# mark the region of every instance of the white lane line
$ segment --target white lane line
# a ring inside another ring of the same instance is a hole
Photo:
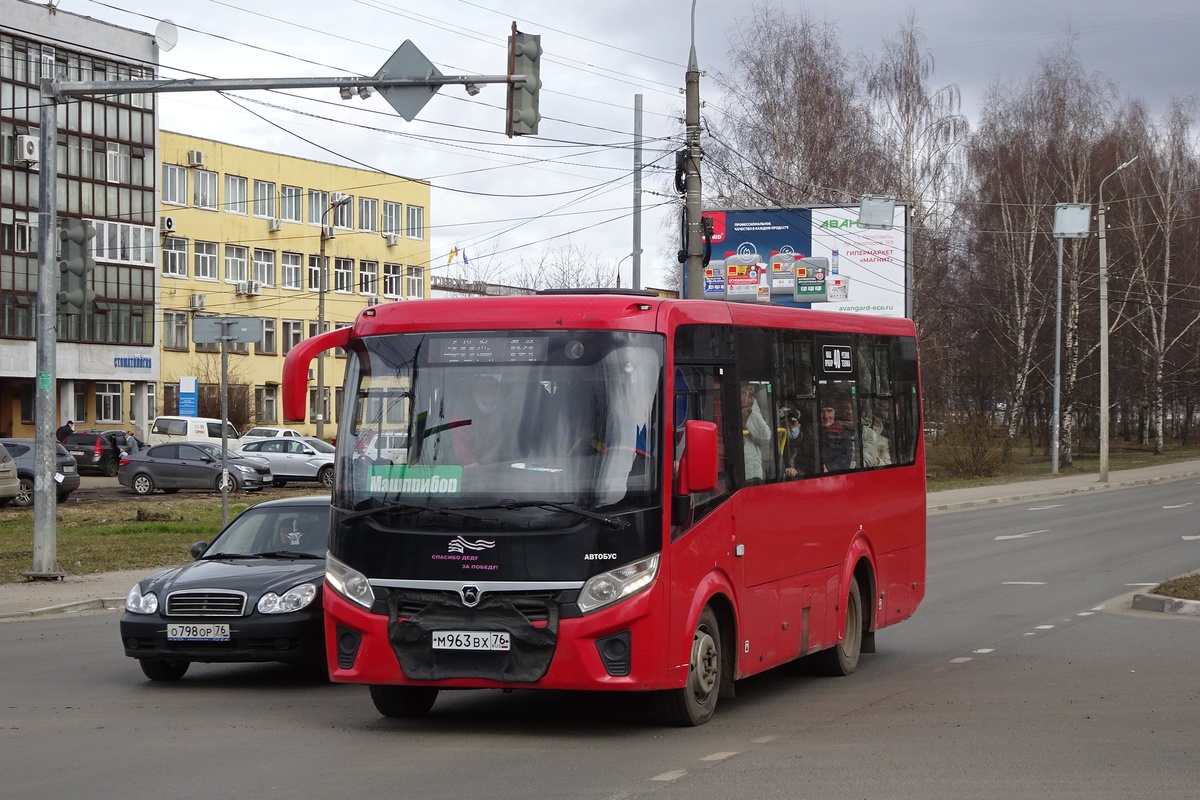
[[[1034,511],[1049,510],[1064,506],[1064,504],[1051,504],[1053,505],[1047,505],[1034,507],[1030,507],[1027,511]]]
[[[1045,582],[1031,581],[1007,581],[1002,583],[1002,585],[1017,585],[1038,586],[1045,585]]]
[[[705,756],[700,759],[702,761],[721,761],[739,754],[737,751],[731,751],[729,752],[718,752]]]
[[[950,659],[950,663],[965,663],[974,660],[970,657],[959,657]]]
[[[1191,541],[1200,540],[1200,535],[1185,535],[1180,538],[1184,541]]]
[[[752,743],[759,744],[763,744],[768,743],[778,738],[778,735],[771,735],[752,740]]]
[[[1092,614],[1096,613],[1092,611],[1084,611],[1086,612],[1081,612],[1076,616],[1081,616],[1081,617],[1094,615]]]
[[[1012,535],[1000,535],[995,537],[995,541],[999,541],[1025,538],[1037,534],[1049,532],[1050,531],[1047,529]]]
[[[651,778],[652,781],[668,782],[676,780],[686,775],[686,770],[674,770],[665,772]]]
[[[1171,505],[1166,505],[1162,507],[1165,510],[1172,510],[1174,509],[1185,508],[1193,504],[1192,502],[1186,502],[1186,503]]]
[[[994,648],[983,648],[972,651],[975,653],[978,654],[988,654],[994,652]]]
[[[1037,630],[1049,630],[1053,629],[1056,625],[1050,624],[1037,626],[1036,627]]]

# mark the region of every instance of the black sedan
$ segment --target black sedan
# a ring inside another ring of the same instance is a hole
[[[132,488],[137,495],[149,495],[157,489],[170,493],[183,489],[202,489],[220,491],[222,487],[222,448],[218,445],[207,443],[169,443],[122,454],[117,476],[119,484]],[[269,465],[264,459],[236,455],[228,453],[226,460],[228,478],[227,491],[233,493],[241,489],[256,490],[272,484],[272,477]]]
[[[191,548],[195,560],[185,566],[164,570],[144,578],[129,591],[119,629],[127,656],[137,659],[145,676],[154,681],[174,681],[183,677],[191,662],[277,662],[324,665],[325,653],[321,594],[328,538],[330,499],[328,495],[274,500],[252,506],[231,522],[210,544],[199,542]]]

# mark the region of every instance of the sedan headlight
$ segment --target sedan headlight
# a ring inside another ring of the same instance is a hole
[[[585,583],[581,591],[577,604],[581,612],[586,614],[625,599],[638,593],[650,585],[655,579],[659,562],[659,553],[594,576]]]
[[[234,466],[236,469],[244,474],[252,474],[256,472],[255,468],[248,466],[239,464]]]
[[[280,614],[298,611],[308,606],[317,595],[317,587],[311,583],[306,583],[291,588],[281,596],[273,592],[269,592],[261,597],[257,605],[257,612],[264,614]]]
[[[335,591],[364,608],[369,610],[374,600],[374,595],[368,580],[363,574],[340,562],[331,556],[327,556],[326,563],[326,580]]]
[[[135,584],[129,592],[126,598],[125,605],[125,609],[133,613],[150,615],[156,613],[158,606],[158,600],[156,594],[152,592],[142,593],[140,585]]]

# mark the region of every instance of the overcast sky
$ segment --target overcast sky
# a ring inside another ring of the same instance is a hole
[[[161,123],[165,129],[321,160],[362,165],[432,182],[432,265],[438,273],[460,274],[445,258],[453,245],[466,251],[474,266],[535,260],[547,249],[567,242],[614,266],[632,250],[633,97],[644,95],[643,285],[664,285],[662,270],[676,268],[665,255],[678,249],[677,224],[667,217],[665,190],[678,146],[692,7],[691,0],[513,1],[416,0],[234,0],[60,0],[58,8],[151,33],[165,16],[178,26],[178,44],[160,57],[164,76],[253,77],[371,75],[408,38],[445,74],[498,75],[506,71],[506,37],[514,20],[523,32],[542,34],[543,50],[540,136],[510,140],[504,136],[504,88],[490,85],[473,99],[459,86],[444,86],[412,123],[403,122],[380,97],[342,102],[331,89],[302,93],[318,101],[275,93],[237,92],[238,103],[214,94],[186,93],[163,96]],[[874,53],[913,10],[937,66],[933,85],[957,84],[972,122],[984,91],[992,81],[1021,81],[1034,71],[1039,56],[1060,45],[1071,30],[1084,68],[1115,81],[1125,95],[1144,99],[1158,115],[1170,99],[1196,93],[1200,79],[1200,4],[1195,0],[1004,0],[915,0],[909,4],[882,0],[775,0],[776,8],[807,11],[836,21],[845,51]],[[726,73],[736,55],[728,52],[728,34],[752,15],[749,3],[696,0],[695,32],[700,69]],[[723,103],[712,80],[701,79],[702,99]],[[623,285],[629,285],[631,259],[623,259]]]

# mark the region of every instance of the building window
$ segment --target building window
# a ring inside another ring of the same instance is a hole
[[[201,170],[194,170],[194,207],[216,211],[218,200],[218,177],[216,172]]]
[[[397,298],[401,296],[401,280],[403,272],[403,268],[401,264],[385,263],[383,267],[383,295],[387,297]]]
[[[401,220],[402,204],[396,202],[384,201],[383,226],[383,233],[389,233],[398,235],[402,233]]]
[[[359,199],[359,224],[360,230],[370,232],[377,232],[378,220],[378,200],[364,197]]]
[[[317,255],[310,255],[308,269],[308,287],[309,291],[316,292],[322,291],[321,268],[321,257]]]
[[[302,197],[303,191],[300,187],[283,185],[280,191],[280,220],[299,223],[303,221],[302,214]]]
[[[275,183],[255,180],[254,185],[254,216],[275,219]]]
[[[359,290],[361,294],[368,295],[376,295],[378,292],[378,262],[372,261],[360,261],[359,282]]]
[[[278,420],[277,404],[278,386],[268,385],[255,387],[255,424],[275,424]]]
[[[96,423],[120,423],[124,420],[123,407],[123,399],[122,384],[118,382],[97,382],[96,387]]]
[[[282,329],[283,339],[282,343],[284,356],[288,353],[291,348],[299,344],[304,338],[304,324],[302,320],[294,320],[284,319],[282,322]]]
[[[260,283],[265,287],[275,287],[275,250],[255,248],[254,253],[254,280]]]
[[[407,208],[407,217],[406,234],[408,238],[415,239],[423,239],[424,230],[423,225],[423,207],[409,205]]]
[[[240,282],[248,280],[247,274],[248,262],[248,247],[226,244],[225,249],[225,282]]]
[[[132,183],[131,176],[131,149],[130,145],[114,142],[107,142],[107,182],[114,183],[128,184]]]
[[[324,325],[324,329],[322,332],[319,320],[309,320],[307,326],[309,338],[313,338],[321,333],[330,330],[330,320],[325,320]]]
[[[164,204],[187,206],[187,169],[182,166],[170,164],[162,164],[162,173],[161,199]]]
[[[190,348],[188,313],[181,311],[164,311],[163,332],[163,349],[186,351]]]
[[[335,258],[334,283],[334,290],[338,292],[353,292],[353,274],[354,260],[347,258]]]
[[[163,275],[183,278],[187,278],[187,240],[174,237],[164,237],[162,244],[162,259]]]
[[[247,215],[247,178],[231,175],[225,175],[225,210],[230,213]]]
[[[281,287],[291,289],[302,289],[302,254],[285,252],[281,256]]]
[[[343,205],[336,206],[333,211],[333,225],[338,228],[347,229],[351,229],[353,226],[354,204],[352,198]],[[339,199],[345,196],[339,194]]]
[[[323,218],[326,214],[329,204],[329,196],[326,192],[314,189],[308,190],[309,216],[308,222],[312,225],[322,225],[325,221]]]
[[[419,299],[424,297],[424,268],[413,266],[409,266],[406,269],[405,284],[405,296],[409,298],[414,298]]]
[[[273,318],[262,318],[262,337],[259,343],[256,344],[256,354],[263,355],[275,355],[277,352],[277,334],[276,325],[277,321]]]
[[[328,385],[324,389],[323,401],[318,407],[318,390],[316,386],[309,389],[309,404],[310,414],[309,421],[315,424],[318,420],[329,421],[330,419],[328,413],[330,391]]]
[[[203,280],[218,280],[218,244],[211,242],[202,242],[198,241],[193,244],[194,258],[194,277]]]

